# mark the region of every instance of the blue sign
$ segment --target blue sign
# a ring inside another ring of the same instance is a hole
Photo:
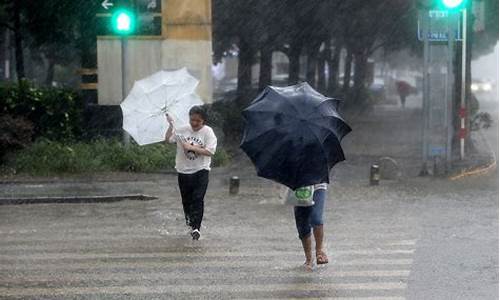
[[[430,156],[441,156],[445,154],[445,147],[441,147],[431,146],[430,149]]]
[[[426,34],[429,41],[448,41],[448,23],[452,21],[453,25],[452,32],[454,33],[454,37],[456,41],[462,41],[462,25],[459,18],[457,14],[452,14],[447,11],[431,10],[419,15],[417,33],[419,42],[424,40]],[[424,32],[422,25],[424,18],[428,18],[429,26],[427,32]]]

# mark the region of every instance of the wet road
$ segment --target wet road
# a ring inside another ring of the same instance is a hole
[[[239,196],[230,198],[221,190],[213,189],[209,191],[202,240],[195,242],[190,240],[182,223],[181,207],[177,198],[165,195],[173,193],[172,180],[163,182],[165,198],[145,202],[131,201],[108,204],[72,204],[13,206],[2,206],[0,212],[0,298],[55,299],[107,299],[232,298],[348,297],[363,297],[391,299],[402,299],[405,295],[418,239],[416,219],[407,212],[380,200],[378,205],[367,207],[365,200],[353,198],[342,200],[335,193],[348,194],[350,190],[331,191],[331,199],[335,198],[327,212],[328,226],[327,242],[331,263],[310,273],[302,270],[303,259],[299,241],[296,236],[291,209],[280,203],[278,190],[272,185],[255,185],[251,188],[243,188]]]
[[[482,177],[460,182],[438,181],[426,178],[407,182],[388,181],[377,187],[370,187],[363,181],[338,182],[331,190],[326,214],[327,248],[332,262],[309,273],[300,268],[303,260],[299,241],[296,237],[291,209],[279,203],[279,190],[272,185],[248,182],[238,197],[228,197],[225,189],[213,188],[209,191],[202,240],[195,242],[190,240],[183,225],[180,204],[175,192],[174,178],[159,183],[162,198],[154,201],[128,201],[106,204],[49,204],[0,207],[0,299],[168,299],[205,298],[220,299],[243,298],[300,298],[423,299],[494,299],[498,291],[498,204],[495,198],[499,196],[493,184]]]

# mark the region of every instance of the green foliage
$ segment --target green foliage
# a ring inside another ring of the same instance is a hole
[[[216,152],[212,158],[212,165],[215,167],[227,165],[230,162],[231,158],[227,151],[223,148],[219,147]]]
[[[144,172],[173,167],[175,160],[175,148],[158,144],[143,147],[133,144],[128,147],[115,140],[111,141],[99,140],[89,143],[67,143],[55,142],[43,139],[35,143],[29,148],[18,152],[12,164],[18,172],[36,175],[47,175],[57,173],[86,173],[110,171],[129,171]]]
[[[28,148],[18,152],[8,164],[18,173],[27,173],[33,175],[45,175],[65,173],[89,173],[113,171],[148,172],[163,170],[172,170],[175,165],[176,145],[155,144],[144,146],[133,144],[126,146],[117,140],[98,140],[88,143],[79,142],[73,143],[54,142],[45,139],[41,139]],[[213,158],[212,166],[220,166],[226,164],[229,160],[228,154],[222,149],[218,149],[216,154]]]
[[[33,132],[33,124],[29,121],[24,118],[20,117],[13,117],[9,115],[0,115],[0,162],[2,161],[3,157],[7,152],[25,147],[31,143]]]
[[[16,84],[12,84],[0,85],[0,114],[6,114],[23,117],[31,121],[35,126],[35,137],[42,136],[49,139],[58,140],[73,139],[81,134],[82,122],[83,101],[78,94],[71,90],[56,88],[36,88],[27,81],[23,80]]]

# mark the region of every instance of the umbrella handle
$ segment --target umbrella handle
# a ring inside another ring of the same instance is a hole
[[[174,119],[167,113],[169,112],[165,112],[165,115],[168,123],[173,126],[174,122]]]

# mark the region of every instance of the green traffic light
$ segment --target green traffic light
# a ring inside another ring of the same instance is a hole
[[[438,0],[438,6],[440,9],[447,10],[451,10],[451,11],[460,9],[465,7],[466,3],[466,0]]]
[[[462,0],[443,0],[443,3],[445,7],[453,9],[453,8],[457,8],[457,7],[461,6],[464,1]]]
[[[133,13],[133,12],[123,9],[115,12],[112,16],[112,26],[114,31],[118,34],[124,35],[132,33],[134,31],[135,23],[135,17]]]

